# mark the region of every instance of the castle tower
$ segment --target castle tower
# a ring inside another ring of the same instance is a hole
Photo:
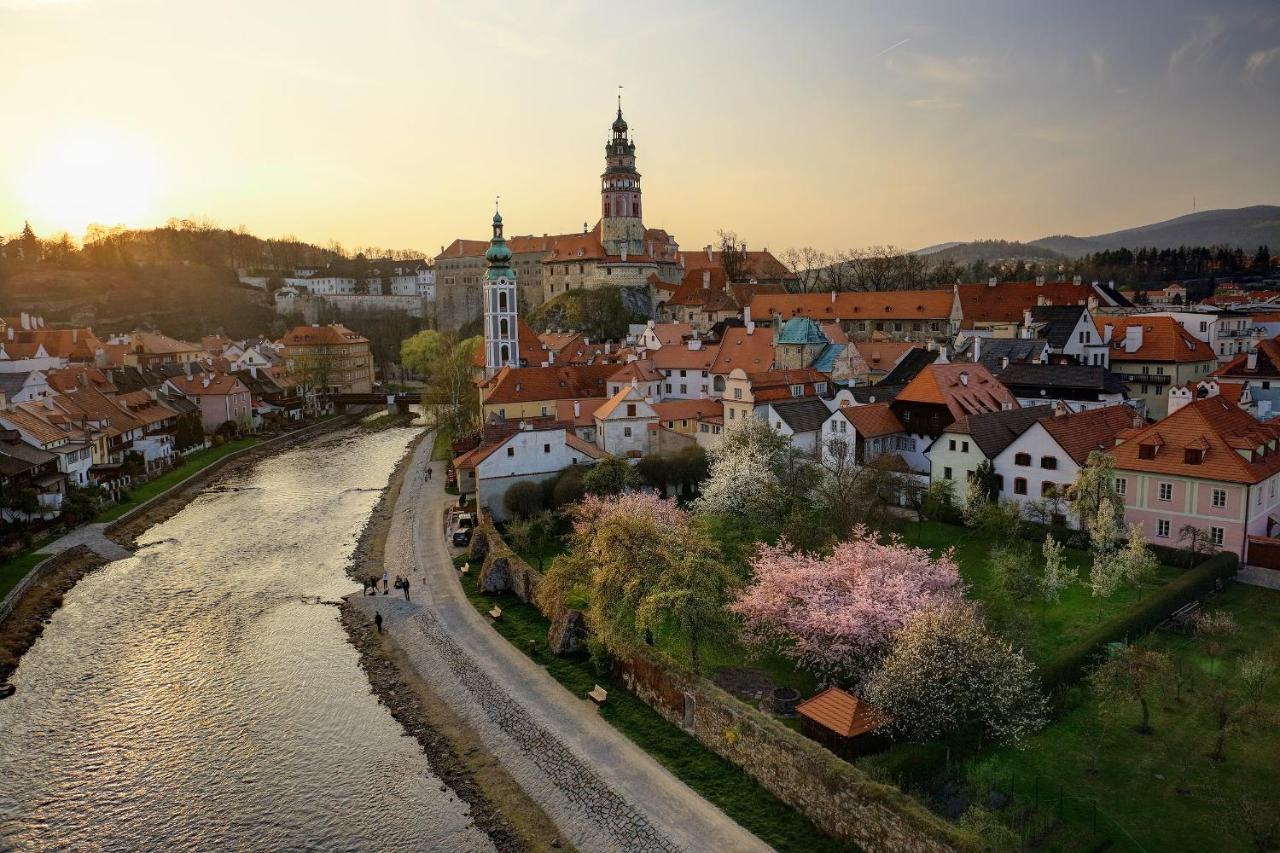
[[[619,96],[617,116],[612,125],[612,134],[606,145],[606,168],[601,177],[602,211],[601,239],[609,255],[643,254],[645,229],[642,222],[640,176],[635,167],[635,144],[628,136],[628,125],[623,118]]]
[[[520,367],[519,356],[517,294],[516,274],[510,265],[512,254],[503,237],[503,220],[496,210],[492,222],[493,234],[490,246],[485,255],[488,266],[483,283],[485,353],[486,376],[492,376],[505,365]]]

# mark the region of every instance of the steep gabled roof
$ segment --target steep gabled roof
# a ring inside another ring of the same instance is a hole
[[[822,400],[815,397],[803,397],[771,403],[772,410],[796,433],[819,431],[832,412]]]
[[[1017,409],[981,413],[960,418],[948,427],[946,433],[968,434],[988,459],[992,459],[1001,452],[1039,420],[1052,413],[1052,407],[1046,405]]]
[[[1022,392],[1081,390],[1112,394],[1125,392],[1128,388],[1115,374],[1100,366],[1071,364],[1056,365],[1048,364],[1026,364],[1012,363],[1007,367],[993,371],[995,376],[1009,388]]]
[[[874,404],[855,406],[844,406],[838,410],[853,426],[857,433],[865,438],[873,438],[903,432],[905,428],[886,402],[879,402]]]
[[[1032,321],[1037,327],[1038,336],[1047,341],[1055,349],[1060,350],[1070,342],[1072,333],[1079,322],[1082,314],[1087,311],[1087,307],[1078,305],[1044,305],[1031,308]]]
[[[1105,335],[1106,326],[1113,327],[1110,351],[1110,361],[1128,361],[1171,362],[1178,363],[1211,361],[1217,359],[1208,344],[1194,337],[1173,317],[1154,315],[1136,315],[1127,317],[1113,316],[1100,316],[1095,318],[1095,324],[1100,334]],[[1131,325],[1142,328],[1142,343],[1134,352],[1127,352],[1124,346],[1126,331]]]
[[[819,321],[830,320],[947,320],[951,312],[953,295],[950,289],[936,290],[786,294],[759,294],[753,298],[750,306],[754,320],[761,321],[773,315],[785,318],[803,316]]]
[[[513,368],[507,365],[481,384],[482,388],[492,389],[483,398],[484,405],[543,401],[606,396],[606,379],[618,368],[612,364],[589,365],[558,365],[546,367],[533,367]]]
[[[933,364],[940,355],[939,351],[922,348],[913,348],[904,353],[888,374],[881,378],[879,385],[906,385],[913,380],[927,367]]]
[[[1006,407],[1018,408],[1019,404],[1011,392],[980,364],[961,364],[931,364],[919,373],[896,398],[896,403],[920,403],[946,406],[954,419],[960,419],[966,415],[1000,410]]]
[[[1038,420],[1043,427],[1077,464],[1083,465],[1091,451],[1110,449],[1121,432],[1133,428],[1136,415],[1135,410],[1126,405],[1118,404],[1079,412],[1053,415]]]
[[[1126,433],[1123,442],[1110,450],[1119,469],[1249,484],[1260,482],[1280,471],[1280,423],[1258,420],[1220,395],[1193,400],[1164,419],[1143,429]],[[1200,463],[1188,462],[1185,451],[1194,445],[1204,451]],[[1154,449],[1153,458],[1142,458],[1140,448],[1146,444]]]
[[[749,373],[769,370],[772,366],[774,333],[771,326],[756,326],[750,331],[746,328],[735,327],[726,329],[711,369],[713,374],[726,374],[739,367]]]
[[[1259,342],[1256,346],[1256,363],[1254,368],[1248,368],[1248,353],[1242,353],[1215,371],[1210,375],[1230,380],[1269,379],[1280,377],[1280,339],[1267,339]]]

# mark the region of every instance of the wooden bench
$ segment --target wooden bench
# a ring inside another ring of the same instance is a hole
[[[495,605],[488,613],[491,618],[495,620],[499,619],[502,615],[502,612],[501,608]]]
[[[1193,629],[1195,618],[1200,608],[1200,602],[1196,600],[1184,605],[1172,613],[1161,626],[1178,630],[1189,632]]]
[[[598,705],[602,705],[606,702],[608,695],[607,691],[603,687],[596,683],[591,691],[586,695]]]
[[[461,567],[460,572],[463,576],[469,574],[469,561]]]

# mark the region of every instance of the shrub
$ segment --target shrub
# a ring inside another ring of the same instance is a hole
[[[1131,605],[1125,610],[1076,641],[1041,672],[1046,688],[1055,689],[1078,680],[1095,661],[1106,644],[1136,637],[1155,628],[1176,610],[1210,592],[1219,581],[1233,575],[1237,569],[1237,557],[1230,553],[1220,553]]]
[[[585,487],[584,483],[585,469],[580,466],[572,466],[562,470],[552,483],[549,505],[557,508],[580,501],[585,494]]]
[[[522,519],[531,517],[541,511],[543,507],[543,491],[541,485],[534,481],[519,481],[510,486],[503,497],[503,505],[507,512],[516,517]]]

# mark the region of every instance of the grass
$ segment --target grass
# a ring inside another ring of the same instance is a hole
[[[969,587],[969,596],[983,603],[993,624],[1023,646],[1030,658],[1041,664],[1048,663],[1080,637],[1133,603],[1144,590],[1125,587],[1106,599],[1093,598],[1088,587],[1090,558],[1087,552],[1067,548],[1065,555],[1069,564],[1076,569],[1080,582],[1065,591],[1057,603],[1049,604],[1033,601],[1011,601],[1003,594],[991,572],[989,553],[992,542],[978,531],[939,522],[919,522],[906,525],[901,532],[906,543],[939,554],[952,547],[963,578]],[[1177,577],[1184,570],[1163,565],[1152,580],[1151,588],[1165,584]],[[1033,574],[1039,577],[1043,564],[1039,546],[1028,542]]]
[[[434,436],[431,459],[433,461],[448,461],[452,459],[451,442],[450,437],[445,433],[441,431],[437,431]]]
[[[50,556],[49,554],[37,554],[31,551],[19,554],[0,564],[0,600],[15,586],[38,564]]]
[[[1087,695],[1072,709],[1029,742],[1026,749],[1001,748],[967,770],[980,788],[993,783],[997,790],[1017,793],[1019,809],[1032,808],[1037,800],[1046,824],[1061,811],[1060,823],[1047,833],[1042,848],[1069,851],[1096,849],[1107,838],[1121,851],[1242,851],[1253,849],[1238,809],[1243,801],[1253,801],[1264,814],[1274,815],[1280,806],[1280,730],[1269,719],[1280,704],[1280,679],[1274,679],[1265,698],[1267,716],[1226,739],[1226,762],[1218,764],[1210,759],[1215,730],[1204,697],[1215,679],[1235,680],[1237,659],[1246,652],[1259,651],[1280,662],[1280,592],[1236,584],[1208,604],[1232,613],[1240,627],[1223,652],[1212,658],[1200,639],[1160,631],[1143,642],[1166,653],[1191,676],[1179,701],[1172,686],[1158,692],[1152,704],[1153,735],[1136,733],[1139,711],[1136,702],[1105,702]]]
[[[534,608],[510,594],[491,596],[479,594],[477,576],[462,579],[467,595],[477,610],[484,614],[496,604],[502,608],[503,616],[492,626],[514,646],[529,655],[572,694],[582,698],[597,682],[609,690],[609,699],[600,709],[601,716],[694,790],[725,812],[728,816],[782,853],[826,850],[837,851],[858,849],[827,839],[809,820],[781,802],[740,769],[707,749],[690,736],[667,721],[612,679],[599,674],[588,657],[555,657],[546,650],[548,621]],[[536,650],[530,655],[530,641]]]
[[[129,500],[104,509],[96,518],[96,522],[108,522],[113,521],[150,499],[175,486],[224,457],[258,443],[258,439],[249,438],[229,442],[220,446],[208,448],[187,456],[183,464],[148,482],[131,491]]]

